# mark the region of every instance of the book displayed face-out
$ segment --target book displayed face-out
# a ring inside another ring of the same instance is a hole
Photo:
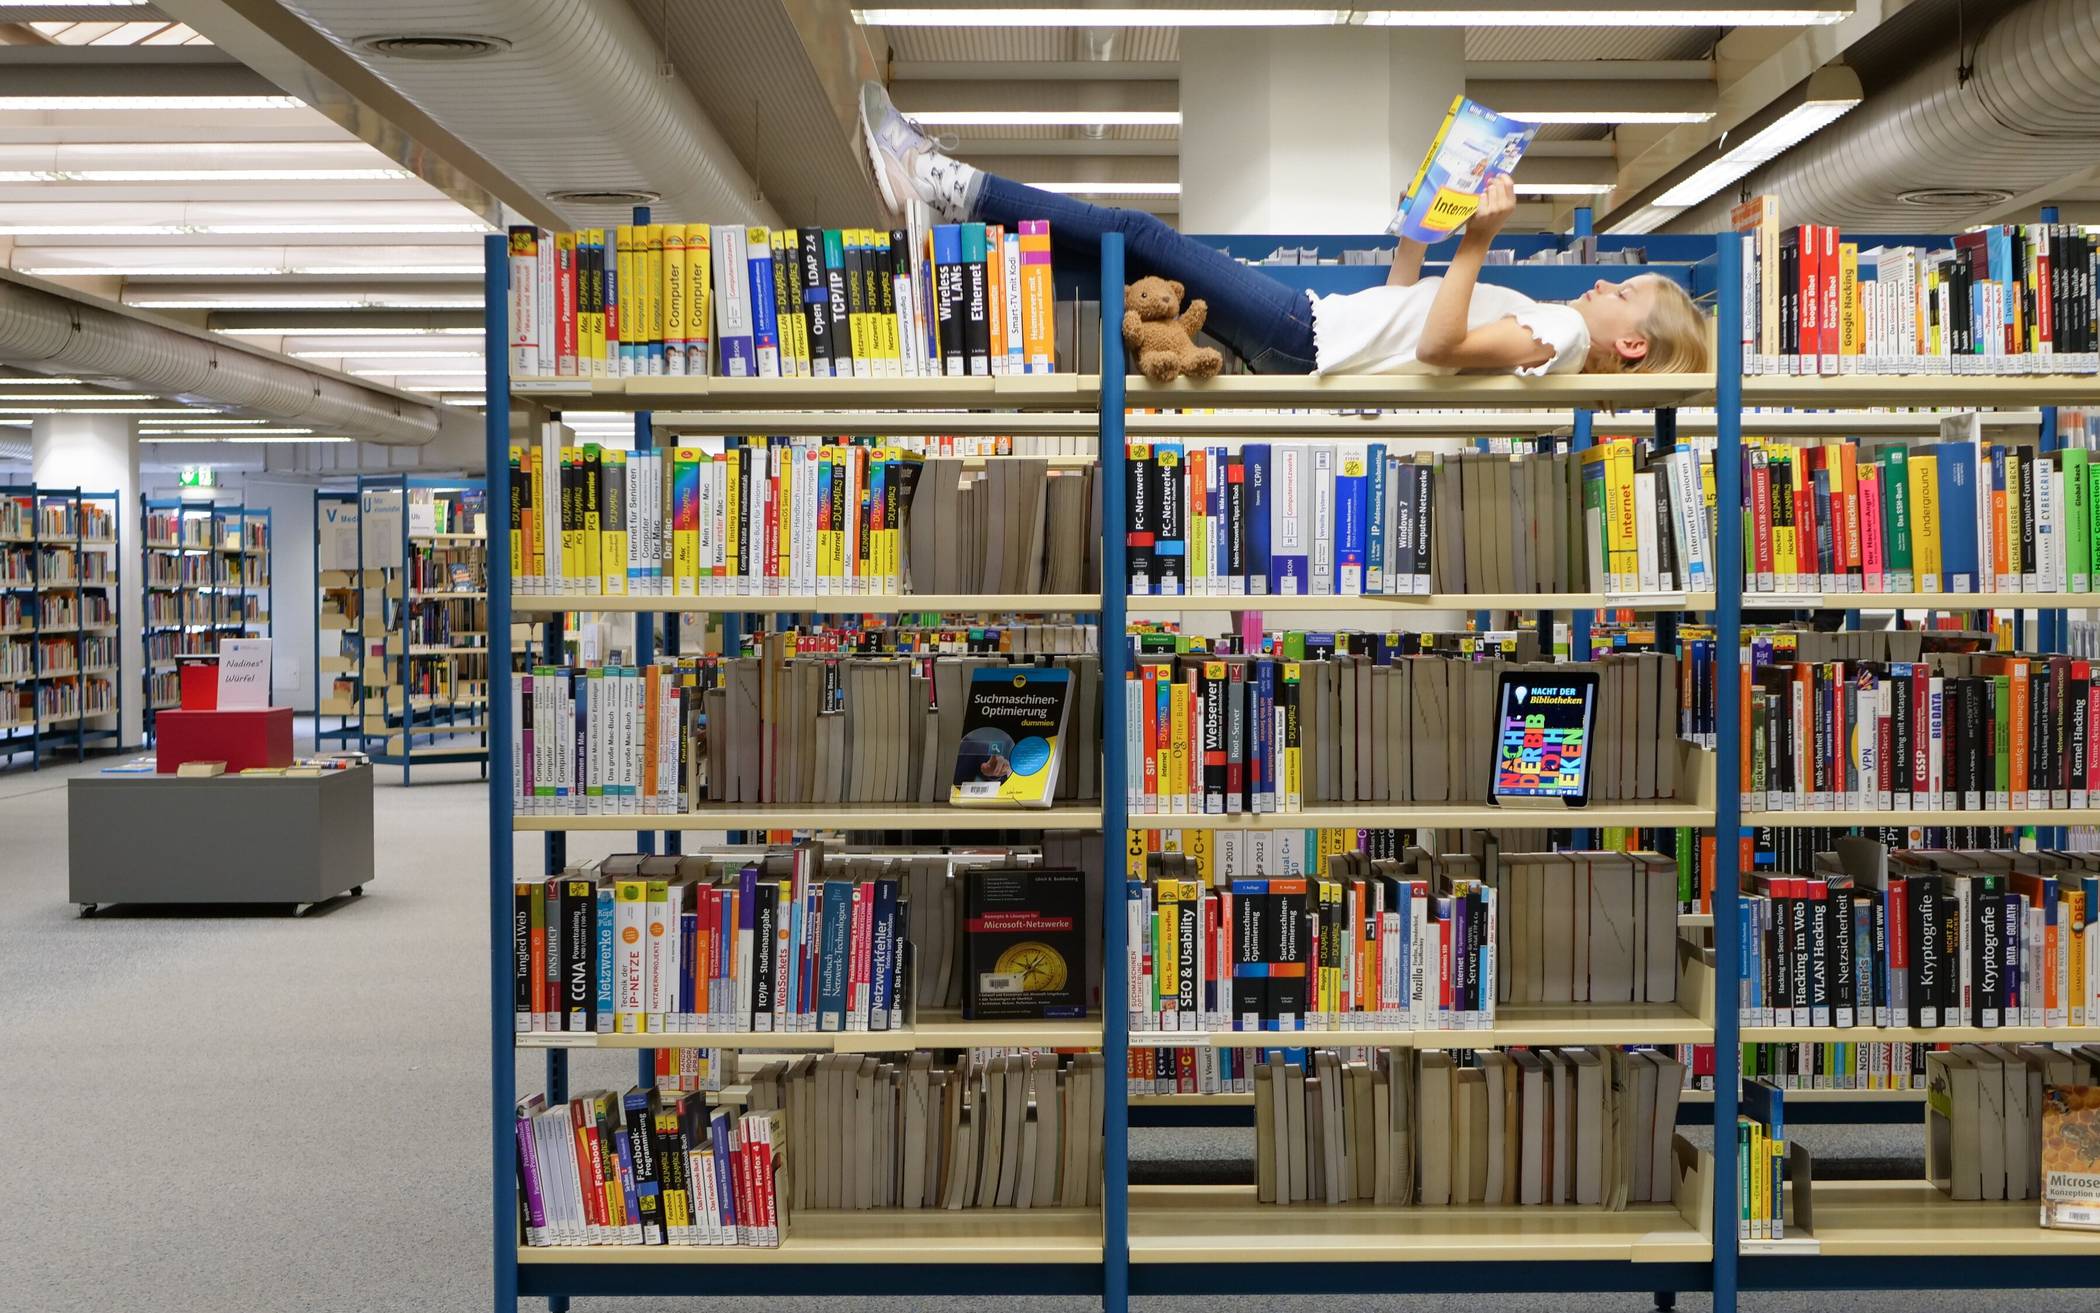
[[[1498,805],[1521,806],[1583,805],[1587,801],[1589,750],[1598,682],[1595,672],[1574,671],[1562,672],[1509,671],[1500,676],[1497,703],[1495,757],[1489,800]]]

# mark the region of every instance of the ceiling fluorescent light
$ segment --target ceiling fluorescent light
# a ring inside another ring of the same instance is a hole
[[[1594,196],[1610,192],[1615,186],[1610,183],[1553,182],[1533,182],[1514,181],[1513,186],[1515,194],[1521,196],[1552,196],[1561,195]]]
[[[125,415],[177,415],[194,413],[192,408],[184,407],[162,408],[132,407],[30,407],[0,406],[0,415],[47,415],[70,414]]]
[[[869,7],[853,10],[855,21],[872,26],[1050,27],[1127,27],[1333,26],[1347,22],[1348,9],[1238,9],[1218,7],[1182,9],[1045,7],[1025,8],[982,7],[962,8],[904,7]]]
[[[1179,110],[1100,110],[1070,109],[1039,111],[968,110],[914,112],[910,117],[923,126],[1179,126],[1183,120]]]
[[[149,421],[155,429],[172,429],[179,426],[184,428],[215,429],[237,426],[248,426],[270,424],[270,420],[259,418],[233,418],[214,413],[206,413],[202,418],[169,419]]]
[[[278,266],[232,265],[102,265],[16,266],[16,272],[45,277],[67,277],[90,276],[138,278],[153,277],[240,278],[433,275],[463,277],[485,273],[484,266],[478,263],[454,265],[377,265],[365,267],[338,265],[298,265]]]
[[[139,440],[143,443],[170,443],[264,445],[309,443],[348,443],[358,440],[347,436],[333,435],[291,437],[279,436],[204,436],[188,437],[166,436],[147,436],[142,434]]]
[[[5,399],[10,402],[93,401],[104,402],[159,400],[157,394],[82,393],[7,393]]]
[[[149,292],[139,296],[125,296],[124,304],[137,308],[156,309],[233,309],[288,310],[428,309],[481,310],[485,302],[479,298],[434,296],[424,297],[402,293],[346,294],[342,296],[227,292],[223,293],[170,294]],[[272,335],[286,335],[282,329]],[[472,330],[477,336],[484,330]]]
[[[195,428],[170,428],[157,425],[153,427],[142,427],[139,431],[141,437],[150,436],[168,437],[193,435],[200,439],[213,439],[217,437],[236,435],[311,435],[312,429],[301,427],[265,427],[219,430],[201,427]]]
[[[158,95],[22,96],[0,95],[0,112],[129,111],[209,110],[218,111],[255,111],[305,108],[305,103],[296,97],[276,95],[186,96]]]
[[[1748,2],[1732,8],[1703,8],[1677,0],[1622,0],[1608,7],[1586,7],[1587,0],[1515,0],[1511,3],[1477,0],[1473,4],[1390,8],[1273,9],[1214,6],[1182,8],[1005,7],[992,5],[864,7],[853,11],[855,19],[864,25],[906,27],[1139,27],[1144,28],[1320,26],[1353,25],[1408,27],[1671,27],[1812,26],[1838,22],[1854,10],[1849,0],[1797,3],[1781,9]]]
[[[295,358],[305,359],[355,358],[361,360],[397,359],[406,360],[480,360],[483,354],[478,351],[412,351],[343,349],[326,351],[316,350],[299,350],[285,353]]]
[[[85,380],[76,378],[31,376],[18,378],[0,378],[0,387],[41,386],[70,386],[85,385]]]
[[[1179,196],[1182,185],[1178,182],[1060,182],[1036,182],[1024,184],[1039,190],[1061,194],[1132,195]]]
[[[479,337],[485,335],[486,329],[474,327],[387,327],[346,325],[318,328],[308,324],[294,327],[260,327],[248,326],[211,329],[215,333],[230,336],[314,337],[358,336],[381,337],[413,337],[436,336]]]
[[[361,369],[350,371],[354,376],[363,377],[466,378],[485,379],[486,370],[481,368],[460,369],[399,367],[395,368]]]
[[[219,235],[264,236],[369,235],[428,235],[487,234],[495,230],[481,223],[352,223],[328,224],[276,223],[234,224],[0,224],[0,236],[115,237],[175,237]]]
[[[233,169],[218,170],[172,169],[0,170],[0,183],[179,183],[403,180],[414,176],[408,170],[388,168],[303,169]]]
[[[1504,113],[1506,117],[1533,124],[1609,125],[1622,124],[1690,124],[1710,121],[1716,115],[1710,111],[1669,111],[1595,110],[1535,111],[1518,112],[1514,110]]]
[[[1809,80],[1799,101],[1766,126],[1732,143],[1725,133],[1718,144],[1720,154],[1649,202],[1652,206],[1681,209],[1697,204],[1831,124],[1860,103],[1863,94],[1857,74],[1841,65],[1818,70]]]

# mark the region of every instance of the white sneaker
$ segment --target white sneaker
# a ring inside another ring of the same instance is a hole
[[[892,216],[902,216],[907,202],[914,199],[941,212],[960,195],[960,178],[941,184],[955,168],[944,170],[938,166],[951,163],[941,153],[941,142],[926,133],[897,110],[881,83],[864,82],[861,93],[861,124],[864,143],[880,193]]]

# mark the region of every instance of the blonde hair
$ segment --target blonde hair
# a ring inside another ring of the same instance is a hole
[[[1710,341],[1713,323],[1679,284],[1657,275],[1649,280],[1655,289],[1655,303],[1640,329],[1648,344],[1648,351],[1641,359],[1629,361],[1609,349],[1596,354],[1586,372],[1637,373],[1700,373],[1711,369],[1712,352]]]

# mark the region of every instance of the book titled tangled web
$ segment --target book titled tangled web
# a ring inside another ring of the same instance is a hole
[[[955,805],[1049,807],[1055,791],[1071,685],[1070,672],[1062,668],[1024,666],[980,669],[973,673],[966,701],[964,722],[949,799]]]

